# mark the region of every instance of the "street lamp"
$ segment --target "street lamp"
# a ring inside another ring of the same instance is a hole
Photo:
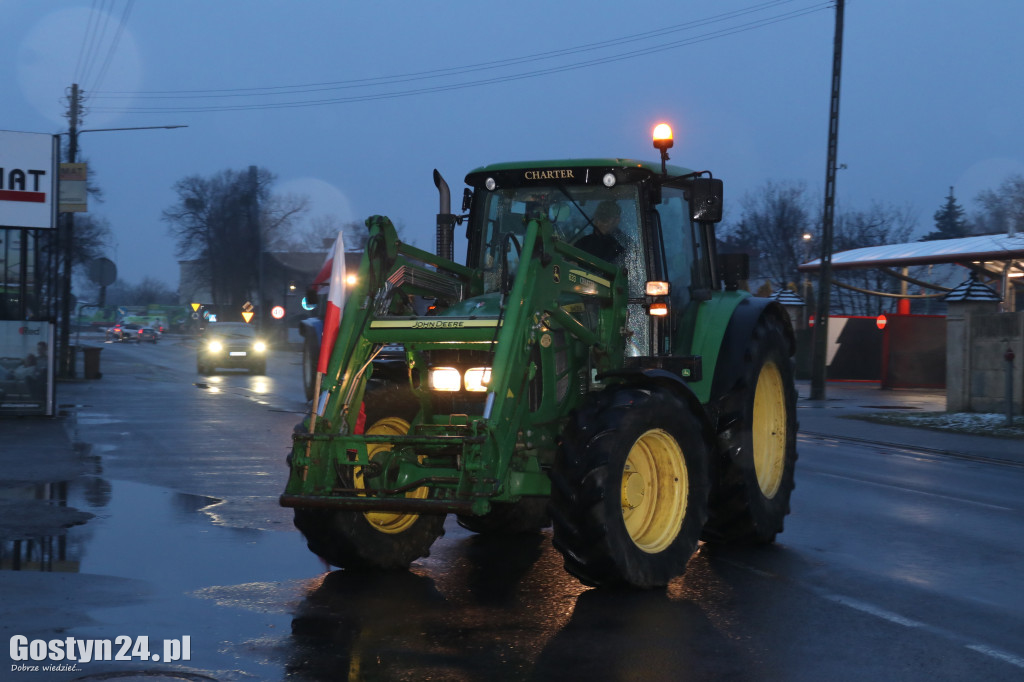
[[[64,245],[64,275],[61,311],[63,322],[60,333],[58,353],[59,365],[57,369],[61,377],[75,378],[75,367],[74,358],[69,345],[71,315],[70,310],[72,258],[73,252],[74,212],[64,213],[65,232]],[[70,129],[67,133],[61,133],[57,135],[69,135],[68,162],[75,163],[78,149],[78,136],[85,133],[98,132],[183,128],[189,126],[180,124],[172,125],[110,128],[78,130],[77,85],[73,88],[73,105]]]
[[[805,270],[802,285],[802,291],[803,297],[807,305],[805,309],[809,314],[811,310],[812,306],[810,291],[810,287],[809,272]],[[803,245],[803,259],[805,263],[809,261],[811,252],[813,235],[806,230],[802,235]],[[805,314],[804,319],[805,325],[807,321],[807,317]]]

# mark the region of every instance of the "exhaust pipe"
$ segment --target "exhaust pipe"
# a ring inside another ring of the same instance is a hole
[[[453,260],[453,238],[456,216],[451,213],[450,190],[448,185],[436,168],[433,172],[434,183],[438,190],[440,202],[436,225],[436,255],[449,260]]]

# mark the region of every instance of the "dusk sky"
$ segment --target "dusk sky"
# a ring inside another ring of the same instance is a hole
[[[277,175],[276,193],[306,194],[313,201],[309,217],[331,213],[347,221],[380,213],[404,225],[407,239],[431,250],[438,202],[430,171],[440,169],[458,198],[466,172],[485,163],[531,159],[610,156],[656,160],[649,133],[660,120],[674,125],[673,164],[711,171],[726,182],[726,222],[740,218],[740,199],[772,180],[804,182],[813,198],[823,196],[835,12],[833,3],[814,0],[647,1],[390,2],[214,0],[0,0],[4,39],[0,43],[0,129],[53,134],[67,130],[65,92],[74,81],[85,90],[87,111],[82,129],[187,124],[183,129],[84,133],[79,156],[89,161],[106,199],[89,210],[109,220],[117,243],[110,253],[122,279],[135,285],[148,276],[178,287],[176,248],[160,213],[175,202],[174,183],[185,176],[260,165]],[[918,236],[927,232],[951,185],[970,215],[978,191],[997,187],[1009,174],[1024,174],[1024,86],[1024,3],[1019,0],[847,0],[840,119],[837,211],[867,209],[874,202],[911,209],[918,219]]]

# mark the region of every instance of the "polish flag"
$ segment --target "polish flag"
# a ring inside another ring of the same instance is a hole
[[[343,234],[339,232],[334,248],[328,297],[324,319],[323,332],[317,369],[318,373],[327,373],[329,360],[340,328],[341,312],[344,306],[345,290],[345,254],[343,240]]]

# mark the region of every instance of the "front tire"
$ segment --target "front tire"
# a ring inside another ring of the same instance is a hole
[[[587,585],[629,585],[644,588],[663,586],[683,572],[698,543],[707,512],[709,450],[699,421],[682,401],[667,389],[627,387],[608,389],[570,416],[552,475],[551,511],[554,529],[553,545],[564,555],[565,568]]]
[[[793,364],[788,352],[789,344],[781,321],[773,317],[764,317],[755,327],[742,358],[744,368],[741,377],[720,402],[718,435],[719,473],[710,504],[710,514],[703,539],[713,542],[766,544],[774,541],[776,534],[783,531],[785,516],[789,514],[796,459],[796,392],[793,376]]]
[[[445,514],[425,514],[308,509],[295,508],[295,525],[305,536],[309,549],[329,563],[342,568],[360,568],[393,569],[406,568],[418,558],[428,556],[430,547],[444,532]],[[369,434],[403,435],[410,429],[409,419],[415,416],[418,405],[408,388],[387,384],[366,390],[365,403]],[[359,468],[344,467],[342,486],[361,488],[369,485]],[[370,445],[370,456],[383,455],[391,448],[388,444]],[[426,486],[407,492],[406,497],[424,498],[430,493]]]

